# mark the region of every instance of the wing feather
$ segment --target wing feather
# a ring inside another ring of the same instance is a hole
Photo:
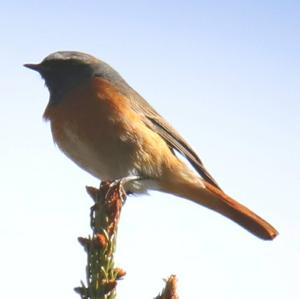
[[[109,82],[117,88],[120,93],[121,93],[129,100],[131,108],[137,113],[142,116],[142,118],[147,126],[157,133],[166,141],[170,148],[173,154],[175,150],[184,156],[191,164],[204,180],[208,182],[217,188],[221,190],[214,178],[210,174],[206,169],[198,156],[188,143],[181,136],[154,108],[152,108],[150,104],[133,89],[122,78],[118,73],[114,72],[113,78],[108,77],[105,72],[100,73],[95,75],[98,77],[101,77]]]
[[[206,169],[198,156],[189,144],[185,140],[162,116],[151,107],[149,103],[145,100],[137,93],[134,90],[132,96],[131,94],[130,99],[131,106],[138,114],[143,114],[146,118],[145,122],[152,130],[156,132],[167,142],[171,149],[174,149],[185,157],[188,158],[187,159],[203,179],[215,186],[217,188],[221,190],[214,178],[210,174]]]

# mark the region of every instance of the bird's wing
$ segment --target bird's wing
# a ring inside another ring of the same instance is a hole
[[[132,109],[141,116],[146,125],[151,129],[162,137],[166,141],[173,153],[175,149],[186,158],[200,175],[204,180],[221,190],[221,189],[213,178],[206,169],[200,159],[191,147],[169,123],[151,107],[149,103],[144,99],[122,79],[118,73],[114,73],[114,76],[111,78],[104,74],[100,73],[95,75],[101,80],[103,80],[109,85],[118,91],[118,93],[123,94],[128,100]]]
[[[200,159],[191,147],[180,135],[168,122],[151,107],[149,103],[145,100],[136,92],[133,89],[129,97],[131,107],[138,113],[145,116],[145,122],[151,129],[157,133],[167,142],[171,149],[173,149],[177,151],[187,158],[190,163],[201,176],[204,180],[210,183],[217,188],[221,190],[221,189],[218,185],[214,179],[206,169]]]

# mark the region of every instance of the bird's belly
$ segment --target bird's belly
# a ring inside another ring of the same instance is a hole
[[[51,126],[53,137],[55,142],[66,155],[81,168],[103,181],[106,180],[113,180],[123,178],[129,176],[140,176],[142,180],[133,182],[128,185],[128,191],[136,193],[145,193],[150,189],[159,190],[156,180],[151,178],[151,174],[146,171],[144,163],[138,163],[137,157],[143,154],[138,144],[127,138],[121,135],[112,134],[99,134],[102,130],[98,130],[98,135],[93,136],[89,138],[90,134],[90,130],[85,132],[67,125],[58,128],[53,122]]]
[[[77,130],[71,126],[66,125],[58,130],[59,129],[52,125],[52,132],[55,141],[61,150],[72,160],[79,166],[101,180],[110,180],[130,175],[130,174],[134,173],[134,167],[131,161],[132,152],[134,151],[132,144],[125,142],[118,138],[112,135],[108,136],[107,134],[103,135],[99,134],[101,132],[99,129],[97,136],[90,136],[90,132],[81,129]]]

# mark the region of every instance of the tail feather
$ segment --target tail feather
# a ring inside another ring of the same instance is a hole
[[[204,181],[202,185],[189,182],[184,182],[174,185],[173,184],[172,192],[170,192],[170,184],[167,192],[172,193],[188,199],[215,211],[230,219],[261,239],[268,240],[274,239],[279,234],[273,226],[246,207],[231,198],[222,191],[211,184]]]
[[[227,217],[258,237],[265,240],[271,240],[275,238],[278,234],[277,230],[273,226],[256,214],[249,209],[228,196],[224,193],[209,183],[205,183],[205,189],[208,194],[208,197],[212,197],[214,202],[211,208]],[[200,199],[198,203],[202,203]]]

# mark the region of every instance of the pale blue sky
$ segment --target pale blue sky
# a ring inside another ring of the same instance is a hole
[[[55,50],[77,50],[90,53],[111,64],[139,92],[178,129],[194,148],[225,191],[251,208],[275,225],[281,235],[273,242],[263,242],[224,218],[196,205],[174,197],[153,192],[150,197],[128,198],[122,215],[117,256],[118,265],[128,272],[125,280],[119,283],[118,298],[153,298],[162,286],[162,278],[174,273],[178,275],[180,298],[197,299],[201,298],[244,299],[256,298],[289,299],[300,298],[299,284],[300,270],[300,205],[299,201],[300,137],[300,1],[294,1],[163,1],[59,1],[29,1],[8,1],[0,5],[0,28],[1,46],[0,93],[1,183],[0,233],[1,237],[0,264],[1,297],[9,299],[18,298],[54,298],[78,298],[72,289],[85,277],[85,256],[75,238],[89,234],[88,215],[91,202],[84,190],[85,185],[97,185],[97,181],[67,160],[53,144],[48,124],[44,123],[41,116],[48,100],[48,92],[38,75],[22,67],[24,63],[37,62]]]

